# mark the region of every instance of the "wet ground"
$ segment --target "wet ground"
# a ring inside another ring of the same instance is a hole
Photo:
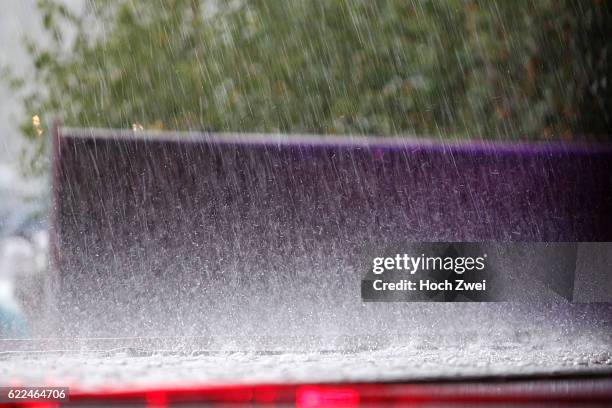
[[[395,338],[394,343],[378,347],[369,339],[360,343],[353,338],[329,340],[329,347],[314,350],[305,344],[304,349],[276,347],[265,350],[237,351],[230,346],[210,348],[177,347],[173,350],[154,349],[155,342],[162,348],[163,339],[143,341],[134,339],[82,341],[71,349],[65,341],[51,340],[31,342],[3,342],[4,352],[0,352],[0,376],[5,382],[26,385],[52,384],[76,386],[83,389],[164,386],[198,384],[311,382],[455,379],[463,377],[603,373],[612,374],[612,340],[605,344],[605,339],[591,340],[583,338],[570,340],[549,339],[497,342],[478,341],[441,344],[434,339],[406,340],[403,346]],[[45,346],[46,350],[35,350],[36,345]]]

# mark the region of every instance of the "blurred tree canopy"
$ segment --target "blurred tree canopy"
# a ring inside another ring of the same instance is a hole
[[[612,6],[604,0],[380,0],[250,0],[90,0],[85,14],[75,14],[56,0],[39,0],[44,25],[52,41],[44,45],[27,42],[40,86],[23,99],[30,116],[22,131],[34,139],[42,130],[31,122],[31,115],[60,119],[64,125],[123,128],[141,125],[145,128],[208,129],[220,131],[399,134],[481,138],[562,139],[604,137],[612,127],[610,70],[612,54]],[[63,34],[68,31],[77,33],[69,39]]]

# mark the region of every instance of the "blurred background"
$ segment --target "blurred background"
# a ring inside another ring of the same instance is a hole
[[[26,326],[24,321],[20,318],[25,294],[34,286],[40,287],[41,278],[46,266],[46,237],[45,226],[46,196],[44,175],[23,172],[22,159],[25,154],[31,154],[34,148],[20,132],[19,125],[23,120],[25,113],[20,103],[21,95],[8,76],[9,71],[23,75],[35,76],[35,72],[23,44],[23,38],[27,35],[39,41],[43,41],[44,36],[35,0],[3,2],[0,17],[0,88],[0,336],[7,337],[26,335]]]

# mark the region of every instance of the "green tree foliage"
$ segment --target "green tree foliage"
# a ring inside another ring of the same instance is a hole
[[[592,0],[473,0],[329,0],[323,1],[301,0],[204,1],[194,0],[90,0],[87,14],[76,16],[55,0],[39,0],[43,23],[53,41],[46,47],[28,43],[41,87],[24,99],[27,112],[41,115],[44,121],[57,116],[65,125],[125,128],[139,123],[146,128],[209,129],[221,131],[398,134],[483,138],[576,138],[608,133],[611,127],[610,107],[611,8],[608,2]],[[77,34],[69,44],[62,35],[67,22]],[[36,137],[34,126],[28,121],[24,133]]]

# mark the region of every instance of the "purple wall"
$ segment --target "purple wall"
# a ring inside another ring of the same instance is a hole
[[[237,285],[264,285],[270,274],[308,281],[308,274],[343,264],[352,280],[366,247],[414,241],[612,241],[612,150],[608,147],[532,144],[444,144],[395,139],[362,139],[248,135],[148,134],[114,131],[61,130],[55,145],[54,205],[53,222],[60,293],[65,305],[79,305],[81,311],[102,310],[112,322],[111,305],[121,304],[123,313],[139,314],[150,308],[170,313],[173,306],[160,306],[159,299],[180,299],[187,309],[208,293],[223,293],[227,286],[214,286],[219,275]]]

